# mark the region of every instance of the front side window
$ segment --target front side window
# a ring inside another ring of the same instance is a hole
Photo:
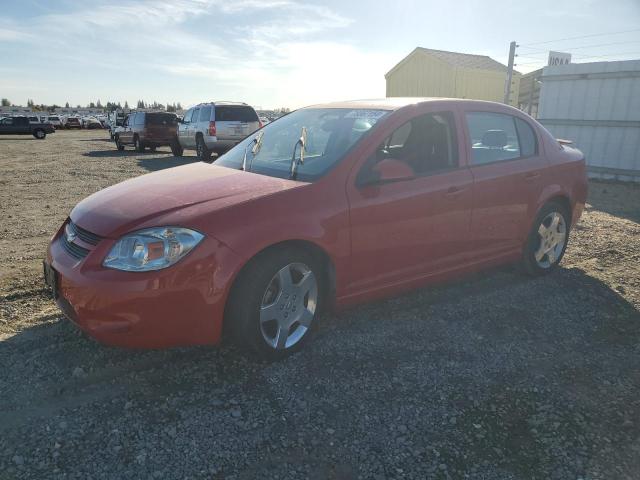
[[[193,111],[193,109],[189,109],[185,114],[183,118],[183,122],[185,123],[189,123],[191,119]]]
[[[521,147],[514,117],[509,115],[485,112],[466,113],[466,119],[470,137],[471,149],[471,161],[472,165],[478,165],[514,159],[524,156],[521,152]]]
[[[410,166],[417,175],[428,175],[458,167],[457,138],[455,132],[455,124],[453,114],[449,111],[422,115],[411,120],[397,129],[381,144],[376,153],[372,164],[383,159],[388,158],[402,161]]]
[[[271,123],[248,137],[214,163],[231,168],[241,168],[246,151],[247,157],[247,169],[253,172],[276,177],[289,178],[294,150],[296,158],[300,158],[300,146],[298,142],[302,134],[302,128],[305,127],[307,134],[304,163],[298,165],[297,178],[303,181],[312,181],[318,179],[343,158],[347,152],[373,128],[389,111],[378,110],[339,108],[314,108],[298,110]],[[252,148],[258,138],[262,138],[261,143],[255,154]],[[218,108],[216,108],[216,120],[218,120]]]
[[[200,110],[199,108],[195,108],[192,113],[192,116],[190,120],[191,123],[197,123],[199,120],[199,114]]]

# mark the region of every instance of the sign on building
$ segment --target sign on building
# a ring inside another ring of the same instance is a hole
[[[549,51],[548,66],[565,65],[571,63],[571,54],[562,52],[553,51]]]

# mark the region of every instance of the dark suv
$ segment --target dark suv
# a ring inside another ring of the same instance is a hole
[[[175,156],[178,151],[177,136],[178,120],[176,114],[172,113],[158,112],[134,112],[129,115],[121,128],[120,126],[114,136],[118,150],[124,150],[126,145],[131,145],[139,152],[143,152],[147,147],[152,151],[161,146],[170,146]]]

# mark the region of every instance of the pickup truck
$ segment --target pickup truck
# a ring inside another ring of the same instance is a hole
[[[0,135],[25,135],[27,134],[32,135],[37,139],[44,139],[48,133],[54,133],[55,131],[54,127],[49,123],[31,123],[28,117],[8,117],[0,120]]]

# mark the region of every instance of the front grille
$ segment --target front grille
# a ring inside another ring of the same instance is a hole
[[[74,258],[81,259],[87,256],[90,251],[74,243],[67,241],[63,234],[60,238],[61,244],[65,251]]]
[[[68,225],[72,232],[76,234],[78,238],[79,238],[84,242],[92,245],[96,245],[104,238],[100,236],[83,229],[74,223],[70,219]]]

